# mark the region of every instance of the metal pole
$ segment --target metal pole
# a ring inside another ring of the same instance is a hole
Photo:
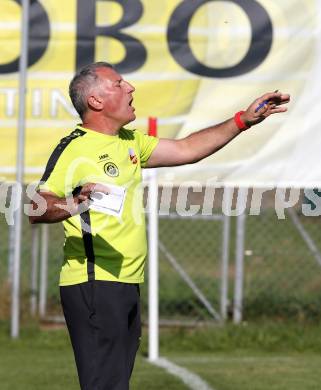
[[[40,260],[41,264],[40,273],[40,277],[39,300],[39,313],[40,317],[44,317],[46,314],[47,289],[48,267],[48,225],[44,223],[41,227],[41,256]]]
[[[9,283],[12,283],[13,267],[14,252],[15,242],[14,243],[15,231],[14,233],[15,228],[14,225],[9,225],[9,242],[8,265],[8,279]],[[14,202],[14,196],[12,192],[11,197],[11,201]]]
[[[158,188],[156,172],[157,171],[153,170],[150,173],[149,189],[148,193],[149,211],[149,228],[148,232],[149,248],[149,293],[149,360],[153,361],[159,359],[159,322],[158,281],[158,202]]]
[[[148,312],[149,320],[149,336],[148,357],[150,361],[156,361],[159,357],[159,308],[158,263],[158,187],[156,170],[149,170],[148,202],[149,222],[148,228],[149,256],[149,279],[148,290],[149,308]],[[149,118],[149,134],[156,136],[157,130],[157,125],[156,118]]]
[[[22,186],[24,177],[24,158],[25,136],[25,107],[26,103],[25,99],[27,79],[28,55],[29,20],[29,0],[22,0],[21,42],[21,51],[19,69],[19,104],[18,127],[17,153],[16,174],[16,178],[17,186]],[[11,312],[11,337],[16,339],[19,335],[19,318],[20,304],[19,300],[20,290],[20,268],[21,246],[22,214],[22,200],[21,198],[16,200],[18,201],[18,208],[15,213],[14,223],[14,247],[12,283]],[[21,191],[15,191],[19,193]]]
[[[39,226],[33,225],[30,227],[32,228],[31,257],[31,267],[30,290],[30,312],[32,316],[35,316],[37,312],[37,307],[38,285],[38,264],[39,242]]]
[[[245,229],[245,222],[246,216],[245,211],[237,217],[236,236],[236,244],[235,275],[234,298],[234,303],[233,320],[235,324],[239,324],[242,320],[243,293],[243,279],[244,257],[244,251]],[[238,204],[241,208],[246,201],[248,192],[248,188],[240,188],[238,195]]]
[[[220,303],[221,317],[224,322],[227,318],[228,300],[228,274],[229,252],[230,225],[230,216],[224,214],[223,219],[223,223],[222,246],[222,252],[221,275],[221,298]],[[233,189],[229,188],[224,188],[224,192],[226,193],[226,200],[229,205],[233,196]]]

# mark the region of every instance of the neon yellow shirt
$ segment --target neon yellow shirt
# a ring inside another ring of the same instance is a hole
[[[103,213],[91,210],[85,213],[71,217],[63,222],[65,234],[64,259],[60,275],[60,286],[77,284],[93,279],[115,281],[130,283],[141,283],[144,279],[144,267],[147,250],[145,223],[143,212],[142,171],[158,142],[157,138],[148,136],[136,131],[129,130],[122,128],[117,136],[107,135],[78,126],[70,135],[62,139],[50,157],[44,174],[38,189],[42,191],[50,191],[61,197],[70,196],[75,189],[86,183],[99,183],[115,185],[125,189],[126,194],[121,215],[107,215]]]

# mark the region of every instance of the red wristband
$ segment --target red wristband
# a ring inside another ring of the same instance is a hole
[[[245,111],[239,111],[234,115],[234,119],[235,123],[240,131],[245,130],[249,128],[251,126],[248,126],[242,121],[241,116]]]

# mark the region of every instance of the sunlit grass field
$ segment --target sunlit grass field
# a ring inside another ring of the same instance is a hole
[[[307,326],[281,323],[267,324],[262,323],[260,326],[247,324],[237,327],[233,326],[208,328],[199,330],[183,329],[161,330],[161,355],[178,365],[198,375],[216,390],[319,390],[321,386],[320,368],[321,364],[321,327],[314,325]],[[66,330],[39,330],[36,325],[24,327],[20,340],[11,341],[8,336],[8,324],[0,326],[0,376],[1,390],[17,389],[30,390],[75,390],[79,389],[71,347]],[[145,331],[142,344],[139,352],[131,382],[131,390],[182,390],[188,388],[180,379],[151,364],[146,360],[147,348],[147,336]]]

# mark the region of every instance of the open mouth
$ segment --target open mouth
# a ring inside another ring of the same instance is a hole
[[[131,108],[134,109],[133,105],[132,107],[133,99],[133,98],[128,102],[130,103],[128,103]]]

